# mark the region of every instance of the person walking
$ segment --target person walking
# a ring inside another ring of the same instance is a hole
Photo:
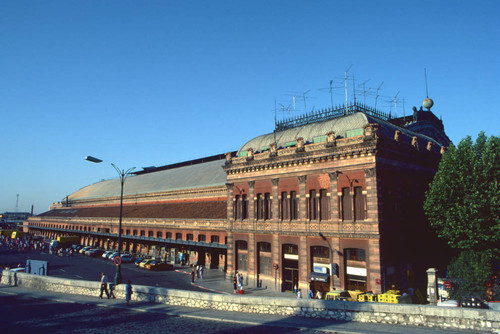
[[[126,285],[125,286],[125,293],[126,305],[129,306],[129,303],[131,299],[131,296],[133,293],[131,282],[131,280],[128,280]]]
[[[302,293],[301,289],[298,289],[297,294],[297,299],[302,299]]]
[[[114,299],[116,298],[114,294],[115,286],[113,282],[112,281],[109,285],[109,296]]]
[[[236,272],[233,278],[233,284],[234,292],[236,295],[237,291],[237,283],[238,285],[237,279],[237,275],[238,275]]]
[[[200,278],[203,279],[204,266],[202,265],[200,265]]]
[[[108,300],[110,297],[108,290],[108,279],[105,273],[103,272],[101,276],[101,286],[99,299],[100,298],[102,299],[103,292],[105,292],[107,296]]]
[[[193,267],[191,275],[191,283],[194,283],[195,282],[196,272],[195,274],[195,270]]]

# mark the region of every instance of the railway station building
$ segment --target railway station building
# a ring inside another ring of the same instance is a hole
[[[424,105],[428,110],[414,108],[413,115],[397,118],[360,104],[328,109],[277,122],[274,131],[259,135],[243,144],[238,151],[161,167],[144,169],[127,178],[124,187],[122,233],[122,249],[127,252],[151,256],[170,261],[182,261],[224,271],[230,276],[237,272],[242,273],[247,285],[280,291],[307,290],[310,285],[315,289],[327,291],[334,289],[382,292],[395,283],[400,290],[425,286],[426,269],[434,265],[438,249],[435,236],[423,212],[424,194],[437,169],[442,154],[450,142],[444,131],[443,123],[430,110],[432,100],[425,99]],[[117,249],[120,184],[119,178],[86,186],[53,205],[49,211],[29,218],[24,224],[25,232],[51,238],[61,235],[79,235],[83,244],[110,249]]]

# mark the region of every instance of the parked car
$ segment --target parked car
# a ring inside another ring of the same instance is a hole
[[[141,268],[145,268],[145,265],[150,263],[151,262],[155,260],[152,259],[144,259],[144,260],[140,262],[139,267]]]
[[[134,262],[137,267],[139,267],[139,264],[145,259],[142,257],[138,257],[140,258],[137,258]]]
[[[92,250],[87,252],[87,255],[93,257],[97,257],[101,256],[104,252],[104,250],[100,249],[94,249]]]
[[[134,257],[132,255],[128,254],[123,254],[121,257],[122,263],[130,263],[134,262]]]
[[[107,258],[108,259],[112,261],[113,261],[116,256],[118,256],[118,252],[114,252],[110,254],[109,254]]]
[[[173,269],[173,265],[163,262],[156,260],[154,260],[149,263],[145,264],[145,269],[157,271],[164,270],[171,270]]]
[[[85,252],[86,251],[94,247],[91,246],[87,246],[82,248],[79,250],[79,253],[84,254]]]
[[[108,257],[109,256],[116,251],[112,250],[108,250],[106,251],[102,254],[102,258],[103,258],[107,259]]]

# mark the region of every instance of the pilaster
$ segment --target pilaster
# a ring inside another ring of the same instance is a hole
[[[307,209],[306,202],[307,198],[306,197],[306,183],[307,177],[308,176],[304,175],[298,177],[299,185],[299,197],[300,195],[299,202],[299,220],[305,222],[307,218],[307,212],[306,207]]]
[[[234,196],[233,191],[234,193],[234,184],[232,183],[226,183],[227,193],[227,216],[228,220],[233,221],[234,221],[235,217],[234,216]]]
[[[338,174],[335,172],[331,173],[328,173],[330,180],[330,200],[331,216],[331,220],[336,223],[339,219],[339,212],[338,185]]]
[[[279,204],[278,194],[279,178],[275,178],[273,179],[272,180],[272,210],[271,214],[273,220],[279,220]]]
[[[248,218],[251,222],[252,221],[255,219],[255,203],[254,196],[255,198],[255,193],[254,189],[255,181],[249,181],[248,183],[249,189],[248,208]]]

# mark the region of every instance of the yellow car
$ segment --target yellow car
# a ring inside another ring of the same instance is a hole
[[[145,268],[145,265],[148,264],[154,260],[152,259],[144,259],[144,260],[140,262],[139,267],[141,268]]]

